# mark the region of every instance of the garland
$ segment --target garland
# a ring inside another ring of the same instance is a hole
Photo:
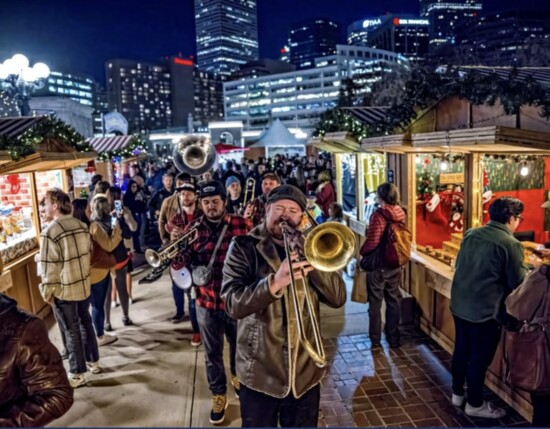
[[[141,135],[135,134],[127,145],[122,149],[99,153],[98,158],[99,161],[106,161],[113,160],[118,161],[128,159],[139,155],[147,151],[147,144],[148,140]]]
[[[523,104],[541,108],[541,118],[550,119],[550,88],[537,81],[531,76],[520,78],[517,69],[512,69],[507,78],[501,78],[497,73],[483,74],[474,69],[464,72],[452,67],[448,67],[442,72],[425,68],[417,68],[411,72],[411,76],[404,84],[403,96],[399,103],[395,103],[387,110],[385,120],[372,124],[354,125],[354,120],[351,115],[340,109],[343,105],[327,110],[322,115],[313,135],[322,136],[328,132],[339,131],[349,131],[359,142],[367,136],[371,137],[391,134],[397,129],[405,130],[417,116],[418,111],[427,108],[430,104],[449,97],[459,97],[467,100],[476,106],[484,104],[492,106],[499,100],[506,114],[517,114]],[[350,100],[351,96],[340,97],[340,101]]]
[[[50,117],[37,124],[20,135],[16,137],[0,136],[0,149],[8,152],[11,158],[15,161],[32,154],[36,152],[36,144],[40,144],[46,140],[54,140],[59,141],[75,149],[79,152],[89,152],[91,149],[85,142],[84,138],[71,127],[58,119]]]

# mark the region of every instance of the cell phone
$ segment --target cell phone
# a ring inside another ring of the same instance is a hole
[[[116,213],[120,215],[122,212],[122,202],[119,200],[115,200],[114,203],[114,205]]]

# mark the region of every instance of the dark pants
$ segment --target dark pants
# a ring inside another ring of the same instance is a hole
[[[90,296],[86,300],[80,301],[65,301],[54,298],[54,305],[58,311],[60,327],[64,330],[67,343],[67,348],[70,371],[73,375],[87,372],[86,361],[95,362],[99,360],[98,346],[89,311],[90,303]]]
[[[97,336],[101,338],[104,334],[105,316],[105,303],[111,280],[109,272],[104,279],[99,282],[92,285],[91,288],[91,302],[92,310],[91,314],[92,320]]]
[[[129,294],[128,294],[126,277],[128,264],[115,271],[115,285],[117,292],[119,301],[122,309],[123,317],[125,318],[129,317]],[[111,312],[112,294],[112,284],[110,279],[109,288],[105,302],[105,306],[106,322],[110,324],[111,323],[110,316]],[[111,276],[108,277],[111,279]]]
[[[205,351],[205,362],[209,387],[213,395],[219,394],[221,395],[226,394],[227,388],[227,381],[223,359],[224,333],[226,337],[230,348],[230,369],[232,375],[236,375],[235,364],[236,347],[237,325],[237,321],[229,317],[224,311],[208,310],[198,305],[196,309],[200,332]]]
[[[467,383],[467,401],[471,407],[479,407],[483,405],[483,389],[486,372],[494,357],[501,335],[501,325],[495,320],[478,323],[469,322],[453,315],[455,326],[455,347],[452,359],[452,389],[454,394],[464,395],[464,384]]]
[[[193,333],[199,333],[199,328],[197,319],[196,308],[196,304],[195,299],[191,297],[191,289],[184,290],[176,286],[173,281],[172,285],[172,289],[173,297],[176,308],[176,317],[182,317],[185,313],[184,307],[185,305],[185,296],[187,296],[188,302],[188,306],[190,319],[192,326]]]
[[[133,216],[136,221],[137,225],[137,229],[132,234],[133,243],[134,251],[140,253],[142,253],[141,244],[143,242],[143,238],[144,234],[142,234],[143,218],[143,214],[141,213],[136,213],[133,213]]]
[[[301,398],[296,399],[291,392],[286,398],[276,398],[251,389],[241,383],[240,397],[239,395],[242,420],[242,427],[286,427],[317,427],[318,422],[320,399],[320,385],[314,387],[304,394]]]
[[[401,284],[401,268],[387,270],[378,270],[367,273],[367,287],[369,307],[369,336],[373,342],[379,343],[381,338],[381,311],[382,301],[384,298],[386,305],[385,331],[387,339],[390,344],[399,344],[399,321],[400,317],[399,304],[400,293],[399,288]]]
[[[550,395],[539,395],[531,393],[531,400],[533,407],[533,412],[532,427],[550,427]]]

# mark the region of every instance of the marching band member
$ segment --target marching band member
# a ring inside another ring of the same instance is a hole
[[[265,216],[265,208],[267,196],[271,190],[281,185],[281,179],[276,173],[268,172],[263,175],[261,183],[262,194],[251,201],[248,202],[245,208],[243,217],[251,219],[254,226],[259,225],[263,220]]]
[[[240,396],[242,427],[317,427],[320,398],[320,383],[326,369],[318,368],[299,341],[293,300],[289,300],[288,287],[290,283],[290,274],[280,222],[284,221],[291,226],[300,225],[306,209],[306,198],[299,189],[291,185],[281,185],[270,192],[267,201],[265,220],[246,236],[236,237],[231,244],[223,270],[222,298],[228,315],[239,320],[237,338],[238,350],[236,367],[241,386]],[[319,321],[319,302],[323,302],[331,307],[338,308],[346,303],[346,290],[344,282],[336,272],[329,273],[316,270],[306,261],[293,263],[293,273],[298,283],[302,277],[301,267],[308,276],[314,311]],[[313,329],[311,317],[304,317],[304,331],[309,338]],[[304,311],[302,301],[297,311]]]
[[[224,421],[227,404],[227,382],[223,359],[224,332],[230,347],[231,382],[238,397],[240,390],[239,380],[236,376],[235,365],[237,322],[226,314],[224,304],[220,296],[222,277],[222,271],[231,239],[236,236],[247,234],[253,228],[250,220],[227,213],[227,196],[225,188],[222,183],[212,181],[201,184],[199,193],[200,197],[200,206],[204,214],[197,222],[187,227],[184,233],[190,230],[190,227],[197,228],[197,239],[188,246],[181,254],[181,261],[177,269],[186,266],[191,270],[196,292],[197,315],[201,337],[204,347],[208,383],[213,397],[213,402],[210,418],[211,424],[219,424]]]
[[[159,234],[163,245],[167,245],[170,241],[170,233],[166,228],[168,223],[176,214],[181,209],[178,199],[178,189],[186,183],[190,183],[192,182],[190,174],[185,173],[179,173],[176,178],[176,191],[169,197],[163,200],[160,210],[158,225]]]

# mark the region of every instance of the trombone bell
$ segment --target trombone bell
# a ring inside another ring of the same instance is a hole
[[[304,256],[313,267],[321,271],[328,272],[338,271],[346,266],[355,254],[356,241],[353,232],[346,226],[338,222],[327,222],[317,226],[306,232],[304,246]]]

